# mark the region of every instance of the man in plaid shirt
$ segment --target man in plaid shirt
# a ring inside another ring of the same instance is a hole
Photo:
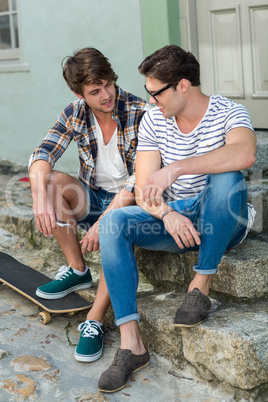
[[[143,115],[151,106],[143,100],[122,90],[116,83],[118,77],[113,70],[107,58],[95,48],[86,48],[76,52],[63,63],[63,75],[68,85],[78,99],[65,108],[38,148],[32,154],[29,163],[29,172],[33,202],[33,209],[38,229],[46,236],[55,236],[66,258],[68,266],[61,267],[54,281],[37,289],[36,294],[40,297],[47,299],[61,298],[76,290],[92,287],[92,279],[89,268],[85,264],[83,253],[99,250],[99,218],[110,210],[135,203],[133,192],[134,188],[134,167],[136,152],[138,126]],[[75,358],[80,361],[94,361],[102,355],[104,330],[103,323],[104,315],[110,303],[109,296],[103,274],[101,271],[98,290],[94,304],[88,314],[85,322],[79,325],[81,336],[75,352]],[[80,164],[78,178],[52,169],[73,139],[77,144]],[[77,233],[77,225],[89,230],[79,244]]]

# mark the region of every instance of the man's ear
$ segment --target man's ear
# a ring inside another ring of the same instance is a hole
[[[184,93],[188,91],[190,84],[189,80],[185,79],[181,79],[178,84],[177,86],[177,90],[178,89],[182,92]]]
[[[73,92],[78,98],[83,100],[85,98],[81,95],[80,95],[73,91]]]

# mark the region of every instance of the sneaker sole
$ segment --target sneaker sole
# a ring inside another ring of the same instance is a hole
[[[133,371],[128,379],[124,385],[116,389],[112,390],[107,390],[99,388],[99,391],[106,393],[111,393],[116,392],[124,388],[128,383],[130,378],[133,374],[149,365],[150,361],[150,359],[147,363]]]
[[[36,295],[41,298],[46,299],[50,299],[55,300],[53,299],[58,299],[62,298],[75,291],[91,288],[93,284],[93,281],[90,282],[86,284],[77,285],[73,287],[68,289],[68,290],[56,293],[47,293],[43,292],[38,288],[36,291]]]
[[[74,351],[74,356],[77,361],[82,362],[92,362],[98,360],[101,356],[103,352],[103,349],[100,349],[102,350],[94,355],[81,355],[75,352]]]

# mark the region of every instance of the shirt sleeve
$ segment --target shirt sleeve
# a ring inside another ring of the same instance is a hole
[[[29,160],[28,169],[36,160],[44,160],[51,164],[52,169],[56,162],[61,156],[68,146],[73,138],[72,120],[73,110],[72,103],[59,115],[55,125],[51,128],[39,147],[35,149]]]
[[[254,130],[252,122],[249,114],[247,110],[244,106],[240,104],[236,104],[229,112],[226,117],[225,124],[225,132],[226,134],[232,129],[240,127],[246,127],[250,129],[254,132]]]
[[[132,193],[134,193],[135,185],[135,174],[132,174],[125,182],[123,186],[123,188],[127,190]]]
[[[152,109],[147,112],[144,115],[142,119],[139,127],[138,138],[138,144],[137,151],[152,151],[159,150],[159,148],[156,136],[157,125],[156,125],[153,113],[154,109]]]

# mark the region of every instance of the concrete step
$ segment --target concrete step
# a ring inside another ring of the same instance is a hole
[[[268,302],[261,301],[253,305],[243,304],[226,303],[217,299],[212,299],[212,308],[207,320],[199,326],[190,329],[186,328],[181,329],[172,325],[176,310],[181,304],[184,294],[172,292],[146,295],[141,295],[138,299],[138,308],[141,315],[141,321],[140,326],[144,340],[151,349],[180,365],[186,360],[192,364],[198,371],[201,377],[211,381],[216,378],[220,381],[241,389],[250,390],[268,381]]]
[[[268,131],[256,131],[257,145],[256,162],[252,168],[242,171],[247,181],[248,187],[248,201],[252,203],[257,213],[254,224],[252,230],[255,233],[261,233],[263,232],[268,233],[268,156]]]
[[[221,261],[218,274],[214,276],[211,285],[211,290],[237,298],[243,298],[251,300],[257,299],[268,295],[268,272],[266,268],[268,263],[268,236],[265,234],[260,234],[252,238],[247,238],[242,244],[235,248],[226,252]],[[197,252],[191,252],[183,254],[173,254],[165,252],[150,251],[136,248],[135,255],[140,272],[144,274],[155,287],[165,289],[186,291],[188,285],[194,273],[192,269],[197,260]],[[12,208],[0,210],[0,227],[18,235],[18,236],[28,238],[35,247],[61,251],[55,239],[46,238],[38,232],[32,214],[29,218],[25,212],[25,217],[13,213]],[[101,262],[99,253],[87,254],[87,262],[91,265],[101,266]],[[84,232],[80,231],[81,238]]]
[[[261,131],[256,131],[257,146],[256,161],[253,167],[250,168],[244,171],[245,176],[250,179],[251,177],[253,178],[256,176],[260,177],[260,175],[265,178],[267,178],[268,176],[268,157],[267,159],[268,151],[268,130],[263,130]]]
[[[264,233],[268,234],[268,178],[262,178],[255,177],[254,181],[253,178],[248,184],[248,202],[252,204],[256,212],[254,223],[251,230],[251,233],[256,234],[260,233]]]
[[[268,233],[268,157],[268,130],[266,131],[256,131],[257,141],[257,152],[255,165],[249,169],[242,171],[248,183],[248,201],[252,203],[257,213],[252,230],[253,234]],[[29,182],[22,181],[20,180],[28,176],[27,167],[14,164],[6,160],[0,160],[0,178],[1,182],[0,191],[0,214],[5,215],[9,215],[15,217],[33,218],[32,207],[32,201]]]
[[[211,290],[232,297],[253,300],[268,296],[268,273],[267,269],[268,261],[268,238],[265,234],[252,239],[248,238],[239,246],[226,252],[219,265],[219,270],[218,274],[213,276],[211,284]],[[136,260],[140,271],[147,277],[154,286],[163,288],[167,290],[179,290],[186,291],[188,285],[194,274],[192,267],[197,261],[198,252],[190,252],[182,254],[173,254],[166,252],[150,251],[137,248],[135,250]]]
[[[231,297],[252,300],[268,296],[268,273],[267,269],[268,261],[268,235],[261,234],[252,238],[247,238],[242,244],[235,248],[226,252],[221,261],[218,274],[212,277],[211,290]],[[188,285],[194,274],[192,268],[197,260],[197,252],[190,252],[183,254],[175,254],[164,252],[151,251],[138,248],[135,248],[135,254],[137,263],[140,271],[150,282],[154,287],[170,290],[177,290],[186,291]],[[61,249],[55,239],[46,238],[38,232],[35,223],[33,219],[17,217],[10,214],[0,214],[0,227],[20,236],[29,239],[33,246],[41,249],[46,248],[61,253]],[[101,264],[100,253],[92,253],[86,255],[86,260],[89,265],[100,268]],[[84,235],[80,230],[80,237]]]

